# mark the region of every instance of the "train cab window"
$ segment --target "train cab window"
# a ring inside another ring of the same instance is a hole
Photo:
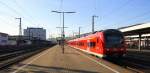
[[[94,48],[96,46],[96,42],[89,42],[88,45],[88,47]]]

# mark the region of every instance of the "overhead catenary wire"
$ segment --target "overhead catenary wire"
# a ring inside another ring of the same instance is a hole
[[[1,22],[6,24],[10,24],[10,20],[8,23],[8,18],[1,16],[0,15],[0,20]],[[10,15],[9,16],[15,18],[14,16]],[[8,15],[9,14],[5,15],[6,16],[8,16]],[[4,15],[4,14],[3,13],[3,15]]]
[[[0,0],[0,4],[1,4],[8,8],[16,14],[21,16],[21,14],[13,8],[9,6],[5,3],[1,1]]]
[[[118,13],[123,9],[129,5],[131,4],[129,3],[131,3],[135,0],[127,0],[125,3],[113,10],[112,10],[106,14],[104,14],[104,16],[105,18],[110,16],[111,14],[112,16],[112,12],[114,14]]]
[[[139,18],[143,17],[149,14],[150,14],[150,11],[146,11],[146,12],[140,14],[127,19],[120,21],[116,23],[114,23],[114,25],[117,24],[122,24],[130,22],[138,19]],[[112,14],[113,13],[114,14],[119,12],[120,11],[127,6],[131,4],[130,3],[134,1],[135,0],[129,0],[124,4],[121,6],[123,7],[119,7],[113,11],[111,11],[111,13],[109,11],[109,14]],[[106,16],[105,14],[105,18],[109,15]],[[118,9],[119,11],[117,11]],[[141,23],[143,23],[142,21]],[[116,11],[115,12],[115,10],[116,10]]]
[[[97,0],[94,0],[93,4],[94,6],[93,7],[93,11],[95,15],[97,11]]]
[[[30,12],[26,12],[28,11],[24,9],[26,8],[24,8],[15,0],[13,1],[16,5],[24,14],[25,15],[27,15],[25,16],[29,19],[27,19],[30,23],[34,24],[33,21],[34,20],[36,19],[28,13]],[[32,20],[31,21],[31,19],[32,19]]]
[[[98,17],[100,16],[97,16],[96,11],[97,13],[97,0],[95,0],[94,3],[94,14],[92,16],[92,31],[94,34],[95,26],[94,28],[95,24],[95,17]]]
[[[60,0],[60,4],[59,9],[61,12],[63,9],[63,0]],[[61,24],[62,18],[61,20],[62,14],[60,14],[60,26]]]
[[[145,15],[142,17],[139,17],[139,19],[133,20],[131,21],[134,21],[138,23],[149,23],[150,22],[149,15],[150,17],[150,14],[146,15]],[[140,21],[140,19],[144,20],[145,21]],[[149,16],[148,17],[144,17],[145,16]]]
[[[19,16],[22,16],[23,18],[22,14],[12,7],[11,7],[7,4],[2,1],[0,1],[0,5],[1,4],[9,9],[14,13]],[[30,22],[28,23],[33,23],[30,21],[25,19],[25,21]],[[10,16],[14,18],[16,17],[12,15],[9,15]],[[7,16],[8,16],[8,15],[7,15]]]
[[[150,11],[146,11],[146,12],[140,14],[130,18],[119,22],[114,24],[117,24],[126,23],[130,21],[132,21],[138,18],[143,17],[146,15],[150,14]]]
[[[60,0],[59,9],[58,7],[59,11],[62,11],[63,7],[63,0]],[[63,25],[62,24],[61,21],[62,23],[62,14],[60,12],[59,17],[59,26]],[[60,34],[62,37],[62,27],[60,30]]]
[[[0,21],[4,23],[6,25],[12,26],[8,24],[12,24],[11,23],[7,21],[2,18],[0,18]],[[1,22],[1,24],[2,24],[2,23]]]
[[[119,13],[120,12],[125,8],[131,4],[134,0],[128,0],[120,6],[115,9],[114,9],[110,11],[106,14],[103,15],[103,17],[101,17],[101,22],[102,24],[103,20],[110,18],[111,15],[114,14],[112,15]]]

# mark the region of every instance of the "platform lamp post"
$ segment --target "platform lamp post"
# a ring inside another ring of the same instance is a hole
[[[65,41],[64,43],[65,39],[64,27],[65,29],[64,24],[64,14],[68,14],[71,13],[69,14],[73,13],[77,13],[75,12],[71,12],[59,11],[52,11],[50,12],[61,13],[63,14],[63,19],[62,32],[62,53],[64,53],[64,46],[65,44],[64,45]]]

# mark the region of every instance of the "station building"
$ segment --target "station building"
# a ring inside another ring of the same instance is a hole
[[[46,40],[46,29],[40,28],[35,28],[29,27],[31,28],[24,29],[24,36],[34,37],[39,39],[40,40]]]
[[[1,33],[0,31],[0,45],[7,45],[8,43],[8,34],[5,33]]]

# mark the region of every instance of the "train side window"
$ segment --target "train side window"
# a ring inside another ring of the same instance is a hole
[[[88,45],[88,47],[90,47],[94,48],[96,46],[96,42],[89,42]]]
[[[84,46],[84,43],[82,43],[82,46]]]
[[[77,42],[78,47],[79,46],[79,42]]]
[[[79,42],[79,46],[82,46],[81,42]]]
[[[81,45],[84,46],[84,43],[82,41]]]
[[[79,42],[79,46],[84,46],[84,43],[83,42]]]

